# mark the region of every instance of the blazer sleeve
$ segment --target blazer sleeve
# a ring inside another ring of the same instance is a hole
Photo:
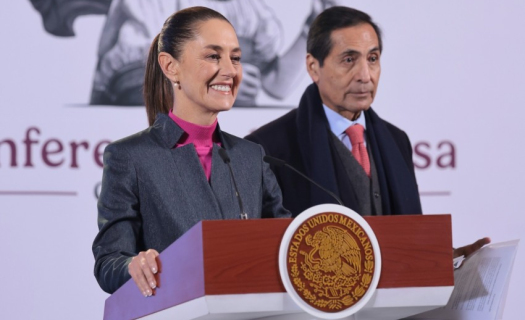
[[[291,213],[283,207],[282,202],[283,202],[282,193],[275,176],[273,172],[270,168],[269,164],[263,161],[265,154],[263,147],[259,145],[260,150],[262,155],[261,159],[262,163],[263,179],[262,178],[263,188],[262,210],[261,214],[262,218],[287,218],[291,217]]]
[[[113,293],[130,278],[127,267],[132,257],[136,255],[141,248],[139,241],[142,228],[142,220],[139,211],[139,200],[137,175],[129,154],[122,145],[109,144],[104,151],[104,165],[101,191],[98,202],[98,222],[99,232],[94,241],[92,248],[95,260],[94,274],[101,288],[108,293]]]

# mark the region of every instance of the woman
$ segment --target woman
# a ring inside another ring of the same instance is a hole
[[[263,150],[260,146],[220,131],[217,122],[217,113],[230,109],[234,103],[242,76],[241,53],[234,29],[221,14],[205,7],[193,7],[178,12],[167,19],[160,34],[155,38],[150,49],[146,70],[144,93],[150,128],[109,145],[104,152],[104,171],[98,209],[99,232],[93,244],[95,262],[95,275],[102,289],[111,294],[132,276],[144,296],[152,295],[156,286],[155,275],[158,271],[157,256],[164,249],[202,219],[239,219],[240,212],[229,170],[217,152],[221,147],[227,151],[244,206],[249,218],[272,217],[289,217],[289,212],[282,207],[281,192],[269,167],[262,160]]]

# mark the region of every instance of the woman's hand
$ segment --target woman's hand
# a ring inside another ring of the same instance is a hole
[[[155,274],[159,271],[158,264],[156,259],[159,254],[156,250],[152,249],[148,249],[150,250],[140,252],[137,256],[133,257],[128,267],[128,271],[131,276],[142,294],[146,297],[153,295],[154,290],[157,286],[157,282],[155,278]]]

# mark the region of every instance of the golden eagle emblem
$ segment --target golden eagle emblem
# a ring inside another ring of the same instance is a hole
[[[314,236],[308,235],[306,238],[306,244],[314,248],[308,253],[301,252],[305,257],[305,264],[313,271],[319,270],[326,273],[330,272],[336,275],[350,276],[355,275],[361,272],[361,254],[358,246],[355,240],[342,228],[334,226],[326,226],[320,231],[316,232]]]
[[[308,220],[296,231],[288,251],[288,269],[294,288],[304,300],[317,309],[330,312],[336,312],[347,308],[358,302],[367,290],[371,282],[374,269],[374,261],[373,252],[370,248],[370,241],[360,226],[354,221],[343,215],[334,213],[326,214],[314,216]]]

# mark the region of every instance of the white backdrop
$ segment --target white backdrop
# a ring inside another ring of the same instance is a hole
[[[140,107],[88,106],[97,58],[98,43],[106,15],[80,16],[74,23],[75,37],[56,37],[44,31],[41,16],[28,1],[10,1],[0,12],[0,38],[3,42],[0,57],[0,242],[3,259],[0,265],[0,319],[101,319],[106,295],[99,287],[93,275],[92,241],[97,232],[95,189],[103,174],[98,162],[106,140],[115,140],[143,129],[147,123],[144,109]],[[339,1],[369,13],[385,32],[381,82],[374,108],[382,117],[407,131],[416,149],[415,160],[424,213],[452,213],[453,219],[454,245],[460,246],[488,234],[495,243],[525,236],[525,219],[520,206],[525,176],[523,146],[525,107],[525,43],[521,34],[525,27],[525,2],[517,0],[501,1],[458,1]],[[302,24],[310,9],[310,3],[303,0],[289,1],[267,0],[283,26],[283,42],[279,52],[284,53],[301,31]],[[287,111],[283,108],[233,109],[219,116],[221,128],[241,136]],[[521,319],[523,298],[525,258],[521,248],[517,256],[503,319]],[[304,72],[303,78],[285,100],[274,100],[262,93],[256,98],[261,105],[294,106],[309,81]]]

